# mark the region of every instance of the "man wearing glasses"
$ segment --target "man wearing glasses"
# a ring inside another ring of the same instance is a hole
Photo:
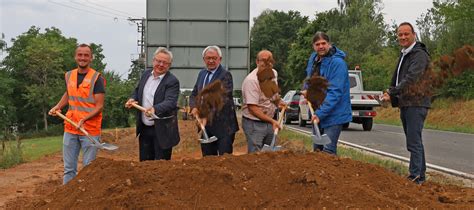
[[[136,134],[139,138],[139,161],[152,160],[171,160],[172,147],[178,144],[180,140],[178,127],[177,114],[177,103],[180,90],[179,89],[180,85],[178,79],[169,71],[173,58],[172,53],[167,49],[163,47],[159,47],[154,53],[153,64],[153,69],[147,69],[142,75],[139,83],[133,92],[129,100],[125,103],[125,107],[130,108],[134,102],[146,109],[145,113],[137,110]]]
[[[213,82],[220,80],[225,90],[225,93],[222,97],[224,104],[222,109],[213,113],[212,122],[207,122],[207,120],[203,119],[208,136],[216,136],[218,140],[210,143],[201,143],[201,148],[203,156],[214,155],[232,154],[233,150],[233,142],[235,137],[235,133],[239,130],[233,99],[233,81],[231,73],[224,68],[221,64],[222,57],[222,53],[219,47],[214,45],[205,48],[202,53],[203,60],[206,66],[206,67],[199,72],[195,85],[191,94],[190,101],[191,111],[194,116],[199,116],[199,111],[196,105],[196,97],[201,90]]]

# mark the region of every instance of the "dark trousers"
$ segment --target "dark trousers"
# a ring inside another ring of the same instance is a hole
[[[422,131],[426,117],[428,113],[428,108],[424,107],[400,107],[400,116],[403,126],[404,131],[406,138],[407,149],[410,153],[410,158],[409,169],[410,177],[415,177],[420,176],[423,180],[425,177],[426,167],[426,163],[423,143],[422,138]]]
[[[172,152],[172,148],[164,149],[161,148],[158,143],[157,140],[154,128],[153,126],[144,126],[144,127],[141,132],[139,138],[139,157],[140,161],[151,160],[170,160],[171,158]]]
[[[218,139],[218,140],[211,143],[209,143],[205,144],[201,143],[201,149],[203,156],[207,156],[214,155],[214,156],[218,155],[222,155],[226,153],[228,154],[232,154],[233,150],[233,144],[235,137],[235,133],[232,134],[230,134],[219,136],[215,135]],[[206,130],[209,137],[210,137],[214,135],[213,133]],[[205,138],[202,135],[201,138]]]

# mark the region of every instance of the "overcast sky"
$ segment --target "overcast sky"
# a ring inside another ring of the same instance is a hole
[[[146,0],[1,0],[0,32],[4,33],[8,46],[12,46],[10,40],[25,32],[34,25],[42,29],[51,27],[55,27],[61,30],[64,36],[77,38],[79,43],[91,43],[102,44],[107,65],[107,70],[114,70],[125,78],[129,69],[131,59],[137,56],[139,49],[137,45],[138,34],[136,25],[127,21],[127,17],[140,18],[145,16],[145,8]],[[258,15],[267,8],[286,11],[291,10],[300,11],[302,15],[308,16],[313,20],[315,12],[322,12],[337,7],[337,0],[250,0],[250,14],[252,18]],[[383,0],[384,7],[382,11],[386,22],[390,24],[394,21],[398,23],[406,21],[415,24],[418,17],[432,7],[432,0]],[[5,54],[0,56],[2,59]]]

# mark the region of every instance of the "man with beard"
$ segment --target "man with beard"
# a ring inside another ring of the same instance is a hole
[[[350,99],[350,87],[347,63],[344,61],[345,53],[331,44],[329,37],[325,32],[316,32],[313,38],[313,46],[314,51],[309,58],[306,70],[307,78],[314,76],[320,76],[327,80],[329,85],[326,91],[326,96],[319,107],[312,114],[312,121],[318,123],[322,134],[327,134],[331,141],[328,145],[323,145],[313,144],[314,151],[321,151],[335,155],[337,154],[337,143],[344,124],[352,121],[352,113]],[[306,92],[302,90],[302,94],[306,96]]]
[[[89,140],[78,128],[83,127],[89,134],[92,138],[99,142],[101,131],[103,106],[105,95],[105,81],[100,73],[90,67],[93,58],[92,49],[88,44],[80,44],[75,51],[75,60],[78,66],[76,69],[69,71],[65,74],[66,87],[67,89],[58,103],[49,111],[49,115],[56,116],[56,112],[59,111],[68,104],[69,106],[66,116],[67,117],[78,124],[77,128],[70,123],[64,120],[63,154],[64,172],[63,184],[66,184],[77,175],[77,170],[78,159],[81,148],[83,153],[83,167],[89,164],[96,158],[97,148]]]

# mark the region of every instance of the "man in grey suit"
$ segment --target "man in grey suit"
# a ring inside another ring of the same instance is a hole
[[[215,81],[220,80],[226,92],[222,97],[223,97],[224,104],[222,110],[213,113],[213,121],[208,123],[205,128],[209,136],[215,136],[219,139],[214,142],[205,144],[205,143],[200,144],[203,156],[212,155],[222,155],[226,153],[232,154],[233,150],[233,145],[235,134],[239,129],[233,99],[233,81],[231,73],[224,68],[220,63],[222,59],[222,52],[218,46],[209,46],[204,49],[202,54],[204,63],[207,66],[199,72],[197,79],[190,98],[191,113],[196,116],[199,112],[196,105],[196,97],[201,90],[207,85]]]
[[[142,75],[139,83],[133,92],[130,98],[125,105],[127,108],[131,108],[134,102],[143,107],[146,108],[146,112],[137,111],[136,134],[139,135],[139,157],[140,161],[151,160],[158,160],[162,159],[167,160],[171,160],[172,147],[178,144],[180,140],[178,127],[177,114],[177,103],[180,90],[179,80],[169,71],[173,57],[172,53],[164,47],[160,47],[154,52],[153,65],[153,69],[147,69]]]

